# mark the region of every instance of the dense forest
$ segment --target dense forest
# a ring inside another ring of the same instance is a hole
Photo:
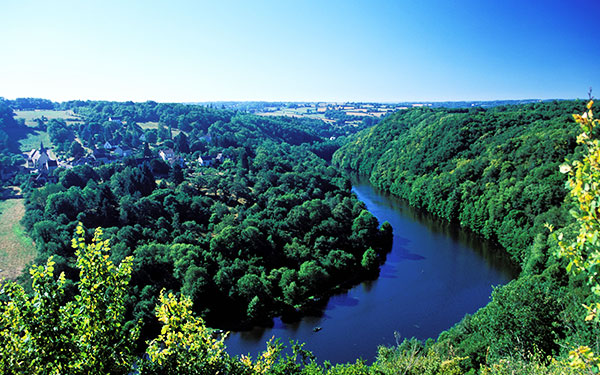
[[[575,251],[569,243],[595,227],[578,224],[595,214],[595,197],[590,205],[592,214],[569,216],[572,203],[565,199],[569,190],[584,193],[597,185],[596,174],[580,184],[582,174],[573,172],[567,189],[564,173],[590,164],[590,158],[561,167],[565,160],[581,160],[592,146],[584,141],[598,135],[582,116],[583,137],[571,114],[585,111],[583,102],[558,102],[470,109],[416,108],[398,112],[373,127],[354,134],[356,130],[305,119],[264,118],[233,111],[179,104],[92,102],[61,102],[61,109],[71,109],[83,120],[77,125],[54,119],[45,124],[58,153],[75,159],[111,143],[133,148],[134,153],[118,162],[55,169],[57,181],[37,188],[24,180],[27,209],[23,222],[40,251],[31,278],[23,276],[19,284],[5,283],[0,294],[0,367],[4,372],[123,373],[278,374],[501,374],[518,373],[547,374],[592,373],[598,369],[598,319],[590,286],[597,264],[584,257],[595,254],[598,237],[589,235],[592,248]],[[446,220],[454,221],[502,245],[523,270],[517,279],[495,290],[488,305],[431,341],[406,340],[391,348],[381,347],[374,364],[321,365],[297,343],[288,354],[275,342],[257,359],[230,357],[221,342],[197,315],[222,328],[262,321],[276,314],[296,316],[334,291],[375,275],[391,244],[391,226],[379,223],[350,192],[350,185],[339,169],[347,169],[368,176],[374,185]],[[207,167],[198,161],[208,155],[219,155],[219,162]],[[179,157],[163,160],[158,151],[173,148]],[[8,128],[17,126],[10,109],[5,107]]]
[[[565,233],[573,233],[573,221],[568,212],[570,205],[566,200],[565,176],[558,169],[564,161],[581,158],[582,147],[577,147],[576,136],[580,131],[571,114],[584,112],[586,103],[564,101],[484,109],[415,109],[394,114],[378,125],[361,133],[335,153],[333,161],[336,166],[367,176],[374,185],[446,220],[453,220],[487,238],[498,241],[522,268],[519,278],[495,290],[490,303],[472,316],[468,316],[455,326],[441,335],[433,346],[468,358],[463,364],[472,369],[508,356],[555,355],[578,343],[595,343],[600,332],[597,325],[585,324],[579,319],[583,309],[582,304],[589,304],[592,297],[583,277],[568,277],[565,271],[565,261],[555,256],[558,250],[557,241],[549,232],[546,223],[565,228]]]
[[[64,103],[85,119],[80,124],[68,126],[64,121],[49,121],[48,131],[59,152],[70,153],[80,141],[85,148],[99,150],[106,142],[137,148],[136,153],[117,162],[96,166],[84,165],[54,170],[59,181],[37,189],[26,187],[26,213],[23,222],[37,245],[40,263],[53,256],[56,270],[64,271],[70,280],[77,280],[69,238],[79,222],[89,229],[103,226],[106,237],[112,242],[112,258],[116,262],[134,255],[130,303],[132,319],[150,322],[160,290],[180,291],[193,299],[196,312],[214,326],[225,328],[265,321],[275,315],[295,316],[338,288],[351,285],[374,275],[391,246],[391,227],[385,223],[381,226],[350,191],[350,183],[317,154],[324,150],[333,131],[322,123],[261,117],[195,106],[148,103]],[[220,162],[209,166],[199,164],[198,157],[208,154],[219,155]],[[172,148],[178,156],[165,160],[157,156],[158,150]],[[158,128],[145,131],[136,122],[158,120]],[[172,137],[174,126],[180,133]]]
[[[495,239],[523,266],[531,259],[527,248],[538,234],[544,231],[544,222],[563,224],[566,210],[561,209],[566,193],[563,176],[557,168],[567,158],[572,158],[575,151],[577,130],[569,114],[577,111],[584,104],[575,102],[559,102],[487,109],[459,110],[415,110],[397,113],[380,125],[358,135],[357,140],[346,145],[337,153],[334,162],[338,167],[350,169],[368,177],[374,185],[447,220],[454,220],[487,238]]]

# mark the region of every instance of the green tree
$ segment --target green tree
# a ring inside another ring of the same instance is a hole
[[[157,137],[159,141],[163,141],[171,139],[170,125],[167,129],[163,124],[159,122],[157,134]]]
[[[163,325],[159,336],[150,342],[147,352],[149,359],[140,363],[140,369],[142,374],[174,375],[179,374],[238,374],[243,373],[245,368],[243,364],[231,357],[226,353],[223,341],[225,337],[218,339],[213,337],[212,330],[206,327],[203,321],[192,314],[192,303],[190,299],[184,296],[178,298],[172,294],[161,293],[159,298],[160,304],[156,309],[156,316]]]
[[[313,260],[302,263],[298,272],[298,277],[300,281],[314,291],[318,290],[318,286],[322,287],[326,281],[328,277],[327,273],[316,261]]]
[[[594,302],[589,305],[584,305],[586,312],[585,321],[592,321],[596,324],[600,323],[600,222],[599,218],[600,196],[600,140],[597,135],[600,127],[600,120],[594,118],[592,108],[594,101],[590,100],[583,115],[574,114],[574,119],[580,125],[582,132],[577,138],[577,143],[583,145],[585,152],[583,159],[561,165],[560,170],[570,176],[567,184],[574,207],[571,213],[576,220],[579,232],[575,239],[571,240],[564,237],[563,233],[558,234],[559,245],[560,249],[559,255],[568,258],[567,271],[575,274],[584,273],[594,297]],[[574,368],[589,369],[591,373],[598,373],[600,369],[600,355],[593,352],[589,346],[583,345],[570,352],[571,364]]]
[[[175,147],[175,151],[179,153],[183,153],[185,154],[190,152],[190,150],[187,135],[186,137],[185,133],[181,132],[174,139]]]
[[[179,184],[184,181],[184,174],[182,168],[177,162],[173,164],[173,165],[169,171],[169,180],[175,184]]]
[[[50,258],[45,265],[31,268],[33,295],[27,295],[22,287],[12,282],[5,282],[0,292],[0,372],[6,374],[48,374],[52,373],[93,374],[126,374],[132,370],[134,344],[139,330],[125,325],[125,303],[128,293],[127,289],[131,273],[131,258],[127,258],[117,267],[108,258],[108,242],[102,239],[102,231],[97,229],[90,245],[86,244],[84,228],[80,225],[76,228],[77,237],[73,239],[72,246],[76,249],[77,265],[80,271],[77,295],[71,300],[65,300],[65,277],[62,273],[56,281],[54,277],[54,262]]]
[[[70,147],[69,152],[72,157],[76,159],[80,158],[84,155],[85,151],[82,145],[77,141],[73,141]]]
[[[371,272],[372,272],[378,268],[379,264],[378,258],[376,253],[374,249],[372,248],[368,248],[364,253],[362,257],[361,264],[361,265],[366,271]]]
[[[151,157],[153,155],[151,149],[150,150],[148,142],[144,142],[143,154],[141,155],[144,157]]]

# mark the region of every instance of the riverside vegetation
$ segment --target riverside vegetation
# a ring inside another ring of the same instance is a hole
[[[210,125],[211,135],[222,143],[203,147],[227,147],[232,157],[224,166],[198,174],[165,168],[165,179],[157,184],[153,168],[130,165],[79,168],[61,172],[59,182],[37,190],[26,187],[28,210],[24,221],[39,247],[41,265],[32,268],[32,282],[3,283],[0,311],[2,349],[0,365],[5,373],[190,373],[343,374],[576,373],[597,372],[598,334],[597,298],[586,281],[596,272],[597,246],[593,227],[583,226],[579,234],[594,236],[588,247],[568,252],[581,222],[591,215],[569,216],[563,177],[558,170],[564,159],[579,160],[590,152],[590,144],[576,147],[576,127],[568,113],[582,112],[582,102],[560,102],[480,110],[418,109],[397,113],[374,127],[332,145],[316,126],[204,109],[198,112],[223,117]],[[296,313],[302,301],[326,287],[332,288],[358,271],[365,277],[376,269],[389,243],[391,228],[379,224],[349,192],[348,182],[322,159],[343,142],[347,142],[333,157],[334,164],[369,175],[372,183],[446,219],[455,220],[485,236],[498,240],[524,269],[518,279],[494,291],[490,304],[439,336],[436,341],[407,340],[392,348],[381,347],[375,364],[320,365],[299,344],[287,355],[278,343],[270,343],[258,359],[230,357],[196,313],[211,321],[222,313],[228,318],[251,321],[276,313]],[[562,247],[580,272],[572,276],[565,272],[566,260],[552,255]],[[106,226],[104,233],[113,245],[111,254],[99,230],[89,246],[85,243],[92,226]],[[94,103],[83,103],[78,111],[92,117]],[[545,222],[561,228],[559,237],[548,233]],[[78,129],[67,129],[78,135],[94,123],[88,121]],[[590,187],[598,183],[596,171],[586,182]],[[136,134],[136,126],[112,130]],[[123,104],[105,103],[98,108],[121,108]],[[595,159],[586,158],[579,165],[590,165]],[[214,303],[213,297],[228,302],[222,306]],[[69,234],[75,230],[77,235],[70,246]],[[576,192],[579,173],[572,175]],[[597,136],[590,125],[587,138]]]

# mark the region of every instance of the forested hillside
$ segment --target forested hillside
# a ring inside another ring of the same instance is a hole
[[[467,368],[478,369],[479,365],[514,356],[547,355],[562,353],[573,344],[594,342],[600,333],[597,326],[581,322],[582,304],[590,301],[590,291],[582,276],[568,277],[564,270],[565,263],[555,256],[558,249],[556,241],[544,225],[550,223],[557,227],[566,226],[565,233],[572,233],[564,176],[558,169],[565,159],[572,160],[580,156],[581,150],[575,142],[579,130],[571,114],[584,112],[585,102],[555,102],[481,109],[460,110],[444,109],[414,109],[394,114],[378,125],[362,132],[333,155],[334,165],[368,176],[374,185],[447,220],[455,220],[485,237],[498,241],[523,269],[520,277],[507,285],[496,289],[489,305],[442,334],[432,348],[465,357]]]
[[[519,263],[526,264],[529,254],[526,249],[531,245],[536,234],[541,233],[545,222],[564,223],[565,209],[560,209],[565,197],[564,179],[557,167],[575,152],[575,137],[578,131],[570,115],[585,106],[581,102],[559,102],[483,109],[417,109],[396,113],[379,125],[358,134],[356,139],[346,145],[335,154],[334,164],[342,168],[352,170],[368,177],[375,186],[407,200],[411,205],[423,208],[447,220],[458,220],[463,225],[486,237],[496,239]]]

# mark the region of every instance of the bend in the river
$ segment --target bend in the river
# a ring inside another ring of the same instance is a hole
[[[226,342],[229,354],[250,354],[254,356],[265,348],[265,344],[272,336],[279,337],[286,345],[290,339],[306,343],[305,349],[313,351],[319,361],[327,360],[333,363],[347,362],[362,358],[370,362],[374,359],[378,345],[393,345],[397,339],[415,337],[420,339],[435,338],[444,330],[455,324],[467,313],[473,313],[488,302],[494,285],[505,284],[516,276],[517,271],[500,248],[455,225],[409,207],[405,202],[377,191],[366,180],[354,180],[353,191],[380,222],[389,221],[394,228],[394,243],[377,280],[362,283],[346,292],[332,296],[323,312],[318,316],[308,316],[295,323],[284,323],[277,317],[272,328],[257,327],[252,330],[243,332],[232,332]]]

